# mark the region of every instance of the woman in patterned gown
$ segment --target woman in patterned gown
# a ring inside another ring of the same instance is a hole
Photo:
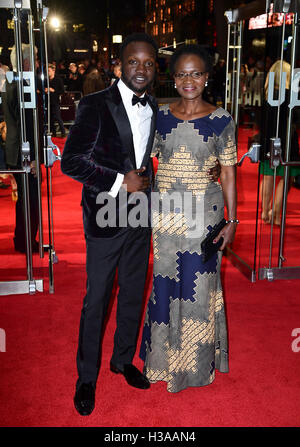
[[[224,109],[215,107],[202,99],[210,68],[209,56],[197,45],[186,45],[178,49],[172,57],[170,64],[180,98],[177,102],[160,107],[157,120],[157,129],[152,156],[158,156],[159,161],[154,190],[159,199],[156,204],[154,193],[152,203],[153,245],[154,264],[153,269],[153,287],[146,312],[140,356],[144,362],[144,373],[150,382],[167,381],[167,391],[177,392],[191,386],[201,386],[209,384],[215,379],[215,368],[222,372],[228,372],[227,332],[220,274],[222,250],[205,263],[201,260],[201,242],[213,228],[224,216],[224,201],[226,206],[228,222],[218,235],[216,241],[222,236],[224,240],[220,250],[233,241],[237,224],[236,213],[236,191],[235,168],[236,161],[235,130],[233,119]],[[220,183],[211,181],[207,173],[216,163],[217,159],[221,165]]]

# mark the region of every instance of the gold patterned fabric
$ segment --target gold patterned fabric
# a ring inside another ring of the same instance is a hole
[[[222,255],[220,251],[206,263],[202,263],[201,250],[201,242],[224,215],[224,206],[222,189],[219,182],[212,182],[208,175],[209,168],[214,167],[217,159],[225,166],[235,165],[237,160],[234,123],[231,116],[222,108],[200,119],[185,121],[176,118],[171,113],[168,105],[161,107],[158,114],[156,135],[152,155],[158,156],[159,162],[154,191],[159,196],[152,205],[153,246],[154,252],[153,289],[148,303],[144,326],[140,356],[145,362],[144,371],[150,382],[167,381],[167,391],[177,392],[191,386],[201,386],[209,384],[214,380],[216,368],[222,372],[228,372],[227,332],[220,272]]]

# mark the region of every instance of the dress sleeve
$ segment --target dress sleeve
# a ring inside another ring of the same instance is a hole
[[[221,165],[227,166],[231,166],[237,164],[237,152],[235,134],[235,124],[232,118],[217,139],[217,156]]]
[[[152,158],[157,157],[158,157],[159,153],[160,153],[163,141],[162,142],[162,137],[158,131],[156,131],[155,134],[154,140],[152,148],[151,156]]]

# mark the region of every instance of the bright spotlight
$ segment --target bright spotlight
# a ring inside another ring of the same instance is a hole
[[[56,17],[52,17],[50,22],[51,26],[55,29],[59,29],[60,27],[60,20]]]

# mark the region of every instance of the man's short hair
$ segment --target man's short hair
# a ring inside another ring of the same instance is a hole
[[[155,52],[155,56],[157,59],[158,51],[158,47],[154,39],[149,35],[145,33],[133,33],[125,38],[121,46],[120,51],[120,57],[121,63],[123,60],[123,56],[125,48],[131,43],[134,42],[145,42],[149,44],[154,48]]]
[[[56,66],[53,64],[48,64],[48,67],[55,71],[56,70]]]

